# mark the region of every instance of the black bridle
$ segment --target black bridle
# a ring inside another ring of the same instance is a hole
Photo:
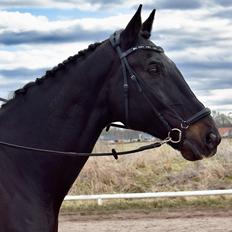
[[[129,63],[127,57],[131,54],[138,50],[149,50],[154,51],[159,53],[163,53],[165,51],[161,47],[157,46],[144,45],[140,45],[127,49],[129,50],[123,51],[120,47],[120,36],[122,31],[120,30],[111,35],[110,42],[113,47],[116,51],[121,63],[123,76],[124,101],[125,113],[125,126],[114,124],[108,125],[111,126],[125,128],[130,129],[129,118],[129,104],[128,89],[129,91],[128,79],[131,79],[136,85],[138,90],[144,97],[148,104],[151,108],[153,112],[155,117],[159,119],[168,132],[168,137],[172,143],[180,143],[182,139],[183,132],[191,125],[205,117],[210,115],[211,112],[210,109],[204,107],[203,109],[195,114],[189,118],[185,120],[176,112],[172,108],[172,111],[177,119],[180,121],[180,128],[172,128],[168,122],[165,118],[163,114],[158,111],[152,101],[149,97],[144,88],[149,89],[145,82],[140,78],[138,76],[132,68]]]
[[[81,157],[98,156],[106,156],[113,155],[116,160],[119,155],[124,155],[131,154],[154,148],[159,147],[163,144],[168,143],[180,143],[183,139],[183,132],[191,125],[203,118],[210,115],[210,111],[208,108],[204,108],[186,120],[183,120],[175,111],[175,115],[180,121],[180,128],[172,128],[168,122],[165,118],[162,113],[158,112],[158,111],[148,96],[146,91],[144,91],[146,84],[139,78],[131,67],[127,59],[128,56],[134,52],[140,49],[147,50],[151,50],[156,52],[163,53],[164,52],[162,48],[157,46],[140,45],[129,49],[123,52],[120,47],[120,37],[121,31],[117,31],[110,37],[110,41],[113,47],[116,51],[120,59],[122,67],[123,77],[124,100],[125,102],[125,125],[110,124],[107,129],[111,126],[129,129],[129,104],[128,89],[129,91],[128,79],[133,80],[137,87],[139,92],[143,95],[145,99],[150,106],[153,112],[155,117],[159,119],[168,132],[167,136],[164,140],[158,141],[149,145],[143,146],[136,149],[126,151],[118,152],[114,149],[112,149],[112,152],[106,153],[83,153],[64,151],[53,150],[20,145],[3,141],[0,141],[0,145],[17,149],[42,153],[47,153],[55,155],[64,155],[74,157]],[[0,97],[0,101],[7,102],[9,101]]]

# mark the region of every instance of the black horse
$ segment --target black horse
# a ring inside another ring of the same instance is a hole
[[[196,98],[184,80],[180,72],[172,61],[166,56],[161,48],[154,45],[149,39],[152,27],[155,11],[153,11],[147,20],[142,24],[140,15],[141,11],[141,6],[123,31],[114,34],[110,39],[91,45],[85,50],[80,52],[46,73],[46,75],[16,91],[14,97],[0,108],[0,141],[26,146],[64,151],[70,151],[91,153],[94,145],[104,127],[115,121],[121,121],[129,128],[146,132],[162,139],[166,138],[170,128],[177,128],[177,135],[171,135],[181,141],[174,144],[169,140],[170,145],[179,150],[187,160],[198,160],[215,154],[217,146],[220,142],[220,137],[213,121],[204,107]],[[0,145],[0,232],[54,232],[58,230],[58,214],[62,201],[89,157],[72,157],[63,155],[57,156],[53,154],[33,151],[28,151]]]

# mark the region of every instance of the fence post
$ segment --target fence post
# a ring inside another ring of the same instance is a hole
[[[98,198],[97,201],[98,206],[102,206],[103,202],[101,198]]]

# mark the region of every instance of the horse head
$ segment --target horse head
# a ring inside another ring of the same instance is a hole
[[[110,88],[110,100],[112,116],[112,121],[121,121],[129,128],[136,130],[143,131],[164,140],[167,136],[172,138],[169,144],[174,148],[179,150],[185,159],[193,161],[214,155],[221,140],[217,129],[208,109],[198,100],[186,82],[183,76],[173,61],[167,57],[162,48],[155,45],[150,39],[155,12],[154,9],[146,21],[142,24],[141,15],[141,5],[124,30],[115,33],[110,39],[114,58],[114,62],[112,66]]]

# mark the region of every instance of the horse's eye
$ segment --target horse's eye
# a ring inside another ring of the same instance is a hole
[[[149,68],[149,72],[158,72],[158,67],[154,67],[150,69]]]
[[[149,65],[148,71],[151,75],[155,75],[160,74],[161,70],[161,68],[159,64],[158,64],[153,63]]]

